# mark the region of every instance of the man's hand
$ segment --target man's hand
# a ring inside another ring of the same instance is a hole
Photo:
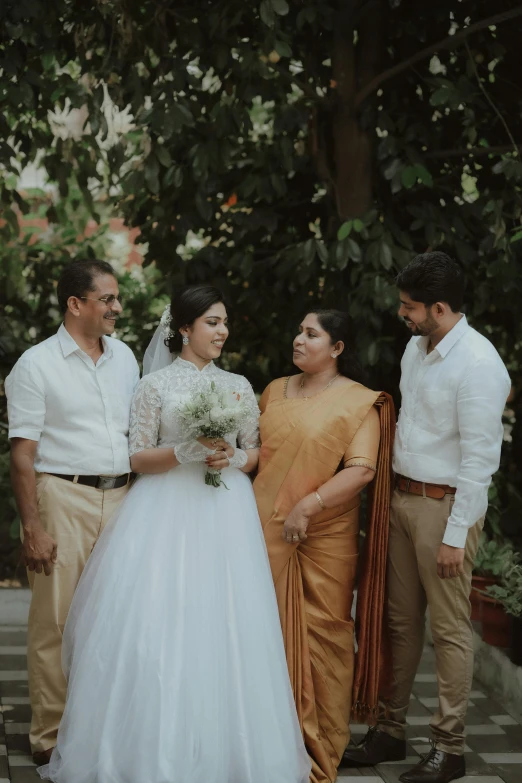
[[[464,575],[464,569],[465,549],[442,544],[439,550],[437,561],[437,574],[442,579],[458,577]]]
[[[22,559],[29,570],[40,574],[43,570],[46,575],[50,575],[57,558],[57,544],[46,532],[41,522],[38,510],[34,462],[37,446],[37,441],[14,437],[11,441],[11,480],[18,508],[22,522],[23,534],[23,550]]]
[[[25,564],[29,571],[34,571],[39,574],[43,571],[48,577],[51,573],[52,569],[57,560],[57,544],[49,534],[41,526],[31,531],[24,531],[23,552],[22,556]]]

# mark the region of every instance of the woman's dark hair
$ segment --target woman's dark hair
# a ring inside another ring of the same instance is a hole
[[[60,275],[57,286],[57,294],[60,311],[66,313],[68,306],[67,302],[70,297],[81,297],[96,290],[94,281],[95,277],[103,275],[111,275],[116,277],[115,272],[111,265],[105,261],[89,259],[76,259],[67,264],[63,269]]]
[[[396,279],[396,284],[400,290],[406,293],[413,301],[422,302],[425,306],[429,307],[438,302],[448,303],[453,312],[460,312],[463,303],[464,293],[464,280],[462,272],[458,264],[444,252],[434,251],[417,255],[399,274]]]
[[[354,345],[354,334],[355,332],[351,318],[347,313],[334,309],[317,309],[309,311],[309,313],[315,314],[322,328],[330,337],[332,346],[339,341],[344,342],[344,350],[337,358],[337,362],[338,372],[342,375],[360,383],[364,383],[364,374],[361,366],[355,354]]]
[[[172,353],[180,351],[182,346],[182,337],[179,330],[186,326],[190,326],[216,303],[227,304],[221,291],[214,286],[206,285],[192,285],[184,288],[173,296],[170,309],[172,319],[170,325],[172,336],[165,339],[165,343]]]

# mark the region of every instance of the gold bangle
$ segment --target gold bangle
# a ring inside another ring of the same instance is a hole
[[[326,507],[321,497],[317,491],[313,494],[315,494],[315,497],[321,508],[321,510],[325,510],[327,508]]]

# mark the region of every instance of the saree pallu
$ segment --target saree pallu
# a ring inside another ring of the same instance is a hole
[[[272,383],[261,401],[261,447],[259,468],[254,487],[275,585],[291,682],[299,719],[312,764],[311,783],[327,783],[336,779],[338,765],[350,737],[349,727],[354,679],[354,624],[351,614],[357,566],[360,498],[356,496],[344,505],[322,511],[311,518],[306,541],[289,545],[281,537],[284,521],[297,502],[333,477],[346,458],[349,446],[373,406],[379,410],[381,436],[375,485],[369,505],[370,530],[359,594],[358,629],[359,646],[355,697],[360,717],[371,719],[376,708],[381,652],[388,521],[391,480],[391,438],[393,423],[393,404],[388,396],[356,384],[336,387],[309,399],[287,399],[284,394],[284,378]]]

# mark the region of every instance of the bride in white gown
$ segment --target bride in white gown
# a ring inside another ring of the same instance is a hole
[[[39,769],[41,777],[60,783],[309,783],[310,765],[302,740],[289,681],[274,588],[248,471],[257,464],[259,410],[248,380],[220,369],[211,360],[218,358],[228,333],[225,307],[219,290],[204,285],[186,289],[174,304],[170,348],[183,334],[183,354],[173,362],[161,339],[154,340],[164,368],[145,376],[138,387],[131,411],[130,446],[133,469],[141,474],[96,545],[75,594],[63,636],[63,663],[68,682],[68,696],[57,744],[49,764]],[[251,414],[239,433],[232,433],[217,452],[196,441],[188,442],[175,411],[178,405],[211,383],[243,395]],[[223,471],[224,487],[214,488],[205,484],[206,461]]]

